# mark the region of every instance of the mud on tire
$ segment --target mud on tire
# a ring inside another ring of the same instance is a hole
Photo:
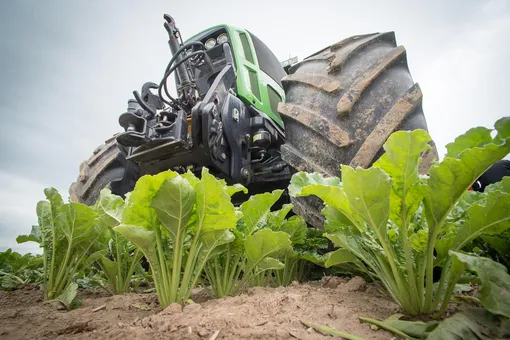
[[[394,32],[362,35],[350,37],[326,48],[295,65],[289,70],[289,74],[282,81],[286,94],[286,102],[279,105],[278,110],[285,122],[286,143],[282,147],[282,157],[295,171],[319,172],[329,176],[340,176],[340,165],[345,164],[367,168],[383,154],[382,146],[393,131],[421,129],[428,130],[422,107],[422,93],[418,84],[414,83],[408,68],[405,48],[396,44]],[[324,219],[320,213],[322,204],[316,197],[293,199],[295,212],[304,216],[310,224],[321,228]],[[420,171],[425,173],[438,154],[433,144],[433,148],[426,153]]]
[[[103,188],[108,187],[116,194],[122,196],[129,192],[133,189],[140,174],[137,167],[134,163],[127,161],[119,149],[115,137],[112,137],[94,150],[93,155],[87,160],[81,163],[77,181],[71,184],[69,191],[71,200],[89,205],[94,204],[99,197],[100,192]]]

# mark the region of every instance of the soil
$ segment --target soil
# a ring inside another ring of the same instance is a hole
[[[81,290],[78,295],[83,305],[71,311],[60,310],[54,305],[43,303],[41,290],[36,287],[28,287],[12,292],[0,292],[0,339],[210,339],[324,339],[328,337],[302,325],[301,320],[327,325],[367,339],[391,339],[392,335],[382,330],[374,331],[368,325],[359,323],[360,316],[383,319],[399,311],[398,306],[380,293],[375,286],[365,284],[362,278],[356,277],[349,281],[335,277],[325,277],[320,281],[303,284],[293,283],[290,287],[270,288],[256,287],[239,296],[219,299],[208,299],[206,289],[196,289],[192,298],[196,302],[183,306],[174,303],[162,311],[154,294],[130,294],[111,296],[100,290]]]

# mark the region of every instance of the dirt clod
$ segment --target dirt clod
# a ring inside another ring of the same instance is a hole
[[[185,306],[183,309],[183,313],[188,314],[194,314],[198,313],[201,309],[202,308],[200,304],[192,304]]]
[[[351,292],[358,291],[365,291],[366,289],[366,283],[364,279],[362,277],[356,276],[346,283],[346,287],[347,291]]]
[[[339,277],[333,276],[323,276],[321,280],[321,286],[325,288],[329,288],[333,289],[338,287],[341,284],[346,282],[345,280]]]
[[[170,315],[183,312],[182,311],[182,307],[181,305],[176,303],[172,303],[159,314],[164,315]]]

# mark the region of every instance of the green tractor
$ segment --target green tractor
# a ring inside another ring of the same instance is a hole
[[[338,177],[340,164],[368,167],[383,153],[382,146],[391,133],[397,130],[428,129],[422,109],[422,92],[409,73],[404,46],[397,46],[394,33],[376,33],[351,37],[334,44],[285,69],[268,47],[251,32],[226,25],[215,26],[199,33],[184,42],[173,18],[164,14],[164,26],[168,33],[171,57],[160,84],[150,82],[143,85],[140,92],[134,91],[126,112],[120,115],[119,123],[125,131],[112,137],[94,151],[94,156],[81,164],[79,178],[70,188],[71,199],[93,205],[104,187],[108,186],[115,194],[124,195],[133,189],[137,179],[144,174],[153,174],[170,169],[181,173],[189,170],[199,175],[202,167],[230,183],[241,183],[249,189],[250,194],[288,187],[291,175],[297,171],[313,171]],[[310,224],[320,226],[322,222],[319,202],[308,198],[293,200],[295,211],[305,217]],[[173,74],[178,93],[175,98],[168,92],[167,81]],[[424,172],[437,154],[434,147],[425,157],[422,165]],[[240,202],[247,198],[240,195],[236,199]]]

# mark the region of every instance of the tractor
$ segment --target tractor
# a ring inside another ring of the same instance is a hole
[[[399,130],[428,129],[422,106],[422,93],[418,84],[414,83],[408,68],[405,47],[397,46],[394,32],[359,35],[342,40],[311,55],[295,65],[284,67],[270,49],[250,31],[227,25],[219,25],[205,30],[184,41],[174,19],[164,14],[164,25],[169,37],[168,43],[172,55],[159,84],[147,82],[128,100],[127,109],[118,119],[123,131],[113,136],[95,150],[93,156],[81,164],[78,180],[70,186],[70,199],[90,205],[98,199],[100,191],[107,186],[116,194],[123,196],[133,190],[137,179],[146,174],[154,174],[170,169],[181,173],[189,171],[199,175],[202,167],[207,167],[211,173],[230,184],[239,183],[247,187],[250,194],[287,187],[293,173],[299,171],[318,172],[330,176],[340,176],[340,163],[367,168],[382,155],[384,143],[393,132]],[[312,198],[293,199],[294,212],[303,215],[309,224],[320,227],[322,223],[319,201]],[[434,146],[423,156],[422,173],[426,171],[438,154]],[[175,82],[177,95],[171,96],[167,81],[172,75]],[[233,201],[242,202],[247,197],[237,193]]]

